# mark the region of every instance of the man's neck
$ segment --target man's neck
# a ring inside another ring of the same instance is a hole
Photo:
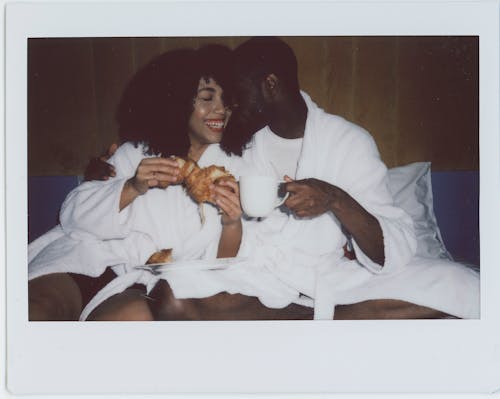
[[[302,138],[304,135],[307,116],[307,107],[304,100],[298,91],[297,95],[292,97],[288,96],[283,100],[278,102],[273,109],[270,122],[269,127],[275,134],[283,138],[290,139]]]

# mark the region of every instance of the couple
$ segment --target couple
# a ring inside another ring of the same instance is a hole
[[[407,279],[450,277],[475,283],[478,277],[454,264],[436,266],[437,274],[411,261],[416,245],[410,218],[393,204],[386,182],[386,169],[368,132],[338,117],[324,113],[299,89],[295,54],[284,42],[273,38],[254,38],[242,44],[232,53],[218,46],[205,50],[177,52],[184,61],[172,62],[173,52],[160,57],[147,66],[146,78],[136,77],[126,93],[119,113],[120,135],[125,142],[109,161],[115,168],[117,175],[105,181],[87,181],[68,195],[61,212],[61,226],[30,245],[30,319],[146,320],[157,319],[278,319],[316,318],[441,318],[445,313],[467,318],[437,294],[406,292]],[[220,210],[206,205],[206,224],[200,224],[197,207],[178,185],[162,188],[177,181],[178,170],[168,155],[188,155],[202,166],[223,165],[237,177],[249,169],[287,179],[286,190],[291,193],[284,212],[278,211],[264,221],[242,220],[237,185],[229,182],[212,188],[213,200]],[[129,270],[131,265],[144,263],[150,254],[163,248],[173,248],[176,259],[211,259],[238,255],[250,259],[244,266],[218,271],[172,273],[161,279]],[[79,275],[100,277],[113,270],[107,296],[96,299],[89,311],[78,285]],[[346,259],[343,248],[348,243],[353,247],[357,260]]]

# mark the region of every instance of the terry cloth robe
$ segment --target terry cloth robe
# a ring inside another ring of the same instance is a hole
[[[413,230],[411,218],[400,208],[395,207],[388,187],[387,168],[381,160],[376,144],[368,132],[340,117],[328,114],[314,104],[306,93],[302,93],[308,111],[303,142],[295,179],[316,178],[337,186],[349,194],[380,223],[384,240],[385,262],[383,266],[375,263],[362,251],[353,238],[352,243],[357,259],[352,261],[344,258],[343,247],[347,240],[336,217],[331,212],[312,218],[299,218],[277,211],[263,222],[247,223],[244,243],[240,249],[241,256],[253,256],[255,262],[263,265],[287,285],[314,299],[315,319],[332,319],[335,305],[353,303],[368,299],[401,299],[440,310],[459,317],[478,317],[478,277],[469,270],[451,262],[436,262],[430,267],[431,260],[412,260],[416,249],[416,240]],[[244,159],[257,167],[261,174],[272,175],[279,179],[266,152],[264,136],[269,133],[269,127],[265,127],[254,135],[250,148],[244,153]],[[463,289],[466,294],[458,300]]]
[[[206,220],[202,226],[197,204],[187,195],[181,186],[171,186],[166,189],[151,189],[145,194],[137,198],[119,213],[119,202],[123,186],[128,179],[134,175],[141,160],[146,157],[143,145],[136,147],[130,143],[124,143],[108,161],[116,167],[116,176],[106,181],[93,181],[82,183],[69,194],[62,205],[60,216],[60,225],[43,235],[29,245],[29,279],[46,274],[60,272],[73,272],[95,277],[101,275],[108,266],[113,266],[113,270],[120,275],[131,271],[130,266],[142,264],[156,251],[165,248],[173,248],[173,255],[175,260],[187,260],[205,258],[215,258],[221,230],[220,218],[214,206],[204,204]],[[199,162],[200,166],[217,164],[229,167],[242,159],[229,157],[216,144],[208,147]],[[136,282],[149,282],[150,273],[135,272],[135,281],[128,281],[129,286]]]
[[[154,189],[138,198],[126,208],[118,212],[119,198],[124,182],[134,174],[138,164],[144,156],[142,148],[135,148],[130,144],[123,144],[108,162],[115,165],[117,176],[105,182],[97,181],[85,182],[68,195],[61,209],[61,224],[29,245],[29,273],[30,279],[49,273],[72,272],[96,277],[103,273],[106,267],[111,266],[118,276],[100,291],[87,305],[80,315],[80,320],[85,320],[92,310],[106,299],[137,282],[147,285],[148,293],[161,277],[167,280],[177,298],[199,298],[211,296],[223,291],[257,296],[267,306],[283,307],[294,301],[298,303],[310,303],[307,299],[299,298],[300,293],[286,285],[265,269],[248,262],[240,262],[237,266],[226,270],[206,271],[195,271],[187,270],[165,273],[160,276],[154,276],[145,271],[131,269],[133,265],[143,264],[154,251],[164,248],[173,248],[174,260],[204,259],[209,266],[215,258],[221,230],[220,217],[213,206],[205,205],[205,225],[201,226],[197,205],[177,186],[170,186],[166,190]],[[197,163],[202,167],[214,164],[224,166],[237,177],[251,168],[238,157],[229,157],[216,145],[210,145]]]

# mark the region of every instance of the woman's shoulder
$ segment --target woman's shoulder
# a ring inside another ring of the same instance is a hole
[[[141,160],[146,157],[147,146],[145,144],[141,143],[136,144],[131,142],[126,142],[119,146],[113,155],[107,162],[115,166],[118,175],[128,175],[134,172]]]
[[[144,155],[147,150],[147,146],[143,143],[138,143],[126,142],[119,146],[115,153],[116,156],[116,154],[125,156],[129,155],[132,156],[137,154]]]
[[[138,143],[126,142],[120,145],[109,161],[112,163],[115,161],[119,161],[125,159],[135,160],[135,159],[139,158],[141,159],[147,156],[146,154],[147,150],[147,145],[143,143]]]

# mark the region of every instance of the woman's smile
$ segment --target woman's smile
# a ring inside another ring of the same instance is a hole
[[[223,119],[206,119],[205,122],[206,126],[211,130],[217,133],[222,133],[224,130],[225,124],[225,120]]]
[[[192,113],[189,120],[188,127],[191,146],[202,149],[211,144],[218,143],[221,141],[223,133],[231,112],[225,105],[223,99],[223,89],[212,79],[200,78],[199,85],[194,100]]]

